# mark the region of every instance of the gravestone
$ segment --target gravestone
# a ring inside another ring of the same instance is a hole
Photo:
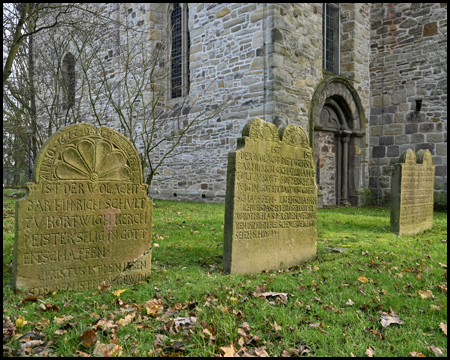
[[[275,125],[266,122],[258,118],[253,118],[246,124],[238,141],[237,150],[229,153],[228,162],[224,238],[224,273],[253,273],[268,269],[286,268],[316,258],[317,221],[317,188],[315,180],[315,166],[307,135],[301,127],[290,125],[277,129]]]
[[[52,291],[96,289],[102,282],[124,285],[137,283],[150,275],[151,259],[152,202],[147,195],[148,185],[143,183],[143,176],[139,156],[135,148],[123,135],[112,129],[105,127],[96,128],[88,124],[76,124],[67,127],[53,135],[42,148],[37,158],[34,170],[34,182],[27,183],[28,195],[17,202],[16,211],[14,261],[14,290],[23,290],[32,295],[44,294]]]
[[[391,231],[400,235],[413,235],[431,228],[433,224],[433,196],[435,172],[435,168],[432,162],[432,156],[429,150],[419,150],[416,155],[413,150],[409,149],[400,156],[399,163],[394,166],[391,187],[391,210],[390,227]]]

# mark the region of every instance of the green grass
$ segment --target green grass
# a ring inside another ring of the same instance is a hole
[[[290,269],[247,275],[222,275],[224,204],[160,201],[154,199],[152,276],[147,282],[127,287],[119,298],[130,306],[119,305],[113,291],[126,288],[114,287],[110,291],[63,292],[39,297],[37,302],[19,303],[26,296],[12,293],[12,275],[14,204],[16,198],[4,190],[3,253],[3,319],[9,319],[16,327],[15,333],[4,342],[4,355],[17,356],[40,355],[100,355],[100,343],[110,346],[109,353],[115,356],[211,356],[224,354],[224,349],[232,344],[240,354],[265,351],[269,356],[280,356],[306,345],[312,356],[364,356],[368,346],[375,351],[375,356],[408,356],[411,351],[434,357],[433,349],[438,348],[447,356],[447,338],[439,325],[447,322],[446,269],[439,264],[447,264],[447,214],[435,212],[433,228],[419,235],[399,237],[389,231],[389,209],[376,207],[352,208],[330,208],[318,210],[317,260]],[[380,312],[391,308],[405,324],[392,324],[384,329],[380,322]],[[257,288],[287,294],[288,301],[285,305],[280,297],[261,298],[254,295]],[[145,304],[150,299],[160,299],[163,305],[161,314],[148,315]],[[80,341],[80,335],[93,328],[99,342],[86,348]],[[175,318],[196,318],[196,326],[176,328]],[[37,308],[41,303],[59,306],[60,313],[54,310],[42,311]],[[109,320],[118,328],[96,328],[100,320]],[[27,340],[42,340],[37,346],[22,345]],[[121,325],[126,317],[131,314],[135,316],[129,324]],[[74,317],[59,324],[58,320],[65,315]],[[427,291],[431,291],[432,297],[423,299]],[[332,248],[345,248],[342,254]],[[22,316],[27,323],[20,328]],[[245,321],[250,329],[242,328]],[[354,305],[346,305],[350,298]]]

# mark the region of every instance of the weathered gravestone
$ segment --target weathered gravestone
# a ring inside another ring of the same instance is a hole
[[[391,187],[391,209],[390,230],[400,235],[412,235],[426,230],[432,227],[433,223],[433,194],[434,186],[435,168],[432,162],[432,156],[429,150],[419,150],[416,155],[410,148],[400,156],[399,163],[394,166]]]
[[[112,129],[105,127],[96,128],[88,124],[77,124],[66,127],[52,136],[43,147],[37,158],[34,171],[35,182],[27,184],[29,194],[17,202],[16,211],[14,260],[14,288],[35,295],[46,293],[50,291],[95,289],[104,281],[111,284],[134,284],[150,275],[151,259],[152,202],[147,195],[148,185],[142,183],[143,176],[139,157],[135,148],[124,136]]]
[[[317,187],[315,181],[315,166],[305,131],[300,127],[289,125],[283,127],[279,130],[273,125],[255,117],[247,123],[242,132],[243,137],[239,138],[237,149],[229,153],[228,164],[224,237],[224,273],[253,273],[268,269],[276,269],[292,266],[316,257],[317,218]]]

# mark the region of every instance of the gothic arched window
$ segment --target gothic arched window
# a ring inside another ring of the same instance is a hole
[[[171,52],[170,56],[171,64],[171,74],[170,78],[171,98],[175,98],[185,96],[189,92],[190,82],[189,67],[190,39],[188,25],[189,14],[188,4],[184,4],[174,3],[170,18],[171,44]]]
[[[339,69],[340,57],[339,51],[340,47],[340,8],[339,3],[324,3],[323,20],[323,47],[324,69],[339,75],[340,67]]]
[[[75,78],[75,59],[74,55],[69,52],[65,56],[62,63],[62,84],[64,96],[63,105],[64,109],[69,109],[74,105],[75,101],[75,87],[76,83]]]

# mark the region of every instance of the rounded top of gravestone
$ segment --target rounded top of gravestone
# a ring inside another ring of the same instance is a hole
[[[268,141],[279,141],[279,136],[278,131],[276,125],[266,122],[259,118],[251,118],[244,127],[242,131],[242,136],[247,136],[251,138],[256,140],[256,139]]]
[[[407,149],[407,150],[403,152],[399,159],[399,163],[404,163],[408,165],[415,165],[416,163],[416,155],[412,149]]]
[[[417,163],[419,164],[423,164],[427,166],[433,165],[431,152],[427,149],[422,149],[417,152]]]
[[[95,182],[100,181],[107,181],[130,182],[142,185],[143,179],[139,156],[135,147],[126,137],[113,129],[106,127],[97,128],[89,124],[80,123],[65,127],[50,137],[39,153],[35,166],[35,178],[36,184],[42,180],[53,181],[59,181],[70,180]]]
[[[303,128],[291,124],[281,127],[279,130],[281,140],[285,145],[300,146],[303,148],[309,148],[309,142],[308,137],[306,133]]]

